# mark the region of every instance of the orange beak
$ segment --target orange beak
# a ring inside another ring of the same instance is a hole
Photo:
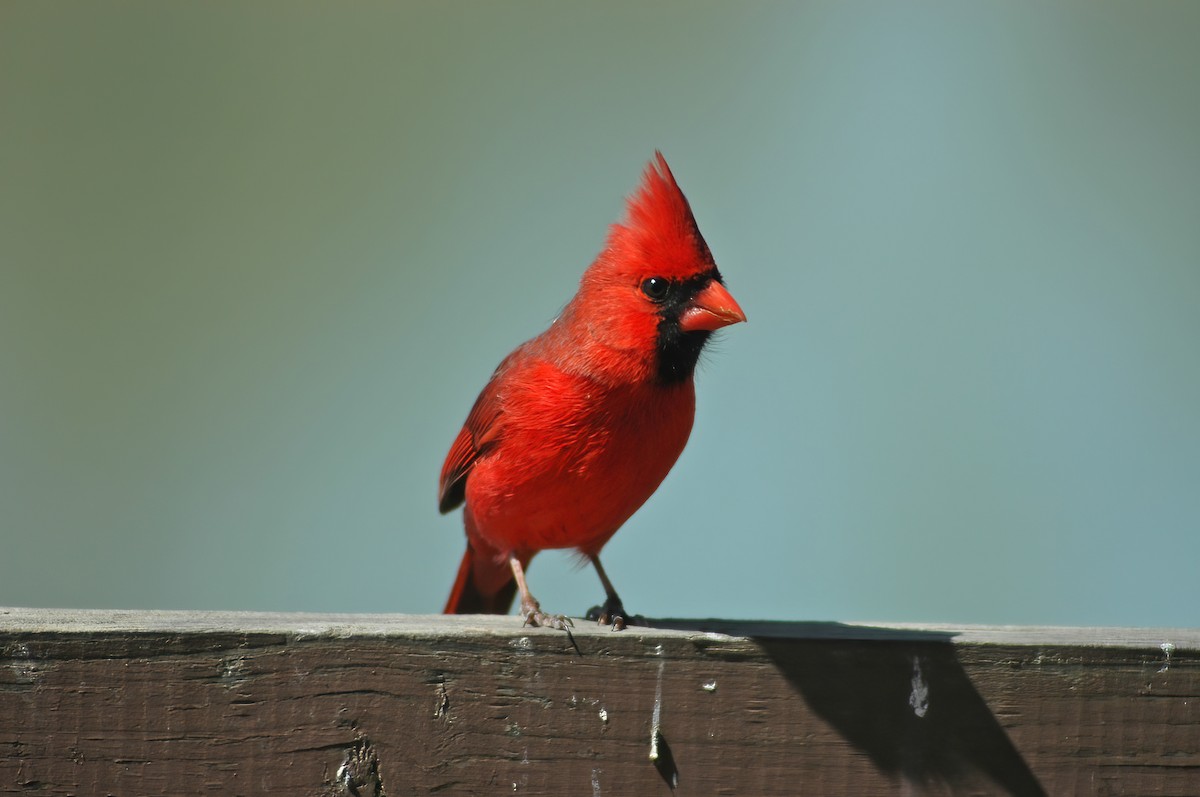
[[[723,285],[714,279],[701,291],[696,295],[682,313],[679,321],[680,327],[684,332],[701,331],[712,331],[733,324],[747,321],[746,316],[736,301]]]

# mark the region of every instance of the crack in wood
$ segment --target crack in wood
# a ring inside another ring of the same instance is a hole
[[[444,676],[441,676],[437,682],[435,706],[433,716],[437,719],[448,719],[450,706],[449,695]]]

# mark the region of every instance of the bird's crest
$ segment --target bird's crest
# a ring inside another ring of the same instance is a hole
[[[656,151],[654,160],[646,167],[639,189],[627,200],[627,221],[612,226],[609,246],[640,261],[653,261],[663,277],[686,278],[714,264],[712,255],[697,225],[688,201],[678,185],[663,155]]]

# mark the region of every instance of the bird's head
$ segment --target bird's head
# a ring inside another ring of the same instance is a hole
[[[747,319],[726,287],[685,197],[661,153],[656,153],[656,159],[646,167],[641,185],[628,202],[626,220],[612,226],[605,248],[585,273],[573,308],[584,316],[591,336],[605,347],[634,355],[657,381],[676,384],[691,377],[700,352],[712,331]]]

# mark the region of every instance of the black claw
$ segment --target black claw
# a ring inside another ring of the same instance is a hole
[[[614,632],[623,630],[629,625],[645,625],[644,617],[629,615],[619,601],[606,601],[604,605],[592,607],[586,614],[586,619],[595,621],[600,625],[608,625]]]

